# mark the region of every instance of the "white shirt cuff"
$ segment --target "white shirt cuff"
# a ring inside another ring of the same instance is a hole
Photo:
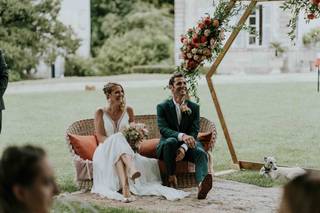
[[[186,145],[185,143],[181,145],[182,149],[183,147],[186,152],[188,149],[187,143]]]
[[[179,133],[178,136],[178,141],[182,141],[182,136],[183,138],[184,133]]]

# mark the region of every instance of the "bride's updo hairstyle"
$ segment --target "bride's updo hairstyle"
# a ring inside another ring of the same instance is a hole
[[[109,97],[111,94],[115,86],[116,88],[117,86],[121,87],[123,93],[124,93],[125,95],[124,90],[121,84],[116,83],[112,82],[108,82],[110,83],[105,84],[103,88],[103,91],[106,96],[107,99],[109,99]],[[123,99],[123,101],[121,105],[120,104],[120,109],[123,111],[125,108],[125,99]]]

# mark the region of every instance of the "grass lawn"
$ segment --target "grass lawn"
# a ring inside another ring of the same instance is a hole
[[[239,159],[243,160],[262,161],[263,157],[270,155],[275,156],[279,165],[297,165],[310,168],[320,168],[319,142],[320,134],[320,95],[315,90],[314,83],[260,83],[258,84],[216,84],[216,88],[220,103]],[[3,113],[3,132],[0,138],[0,153],[7,145],[29,143],[42,146],[47,150],[52,161],[57,175],[58,181],[64,190],[69,191],[76,190],[73,183],[74,171],[71,157],[64,139],[65,128],[74,121],[85,118],[92,118],[95,110],[98,106],[104,105],[105,101],[102,91],[98,90],[94,92],[57,92],[43,93],[7,94],[5,98],[7,108]],[[214,164],[215,170],[223,170],[231,167],[231,159],[227,149],[225,140],[208,90],[206,86],[200,86],[199,91],[201,99],[201,115],[215,121],[218,131],[218,140],[214,152]],[[136,114],[144,114],[155,113],[155,106],[170,94],[161,87],[151,87],[149,88],[131,88],[126,90],[127,102],[134,107]],[[241,180],[241,176],[232,178]]]
[[[75,213],[121,213],[144,213],[144,211],[133,210],[124,208],[116,208],[99,206],[84,202],[68,201],[62,201],[64,202],[59,201],[55,201],[53,208],[52,213],[60,213],[62,212],[66,213],[70,212]]]

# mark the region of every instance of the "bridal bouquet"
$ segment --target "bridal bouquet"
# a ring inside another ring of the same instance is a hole
[[[139,148],[139,146],[142,140],[147,137],[148,133],[148,131],[146,128],[145,124],[141,123],[134,123],[136,124],[132,124],[126,128],[122,130],[122,132],[130,146],[133,150],[134,152],[138,152]]]

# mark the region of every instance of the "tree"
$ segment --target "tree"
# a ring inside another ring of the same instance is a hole
[[[127,14],[132,10],[132,7],[137,0],[123,1],[125,0],[91,0],[91,16],[92,36],[92,40],[91,44],[92,50],[96,47],[100,47],[108,37],[105,36],[101,30],[101,27],[104,20],[104,18],[107,14],[116,16],[120,18],[124,17]],[[95,52],[93,51],[93,55],[95,56]]]
[[[57,56],[64,56],[75,53],[79,46],[79,42],[71,28],[64,25],[58,20],[58,16],[60,9],[60,0],[0,0],[0,47],[5,50],[7,62],[9,67],[14,74],[19,77],[26,77],[37,65],[41,59],[50,64],[54,62]]]

